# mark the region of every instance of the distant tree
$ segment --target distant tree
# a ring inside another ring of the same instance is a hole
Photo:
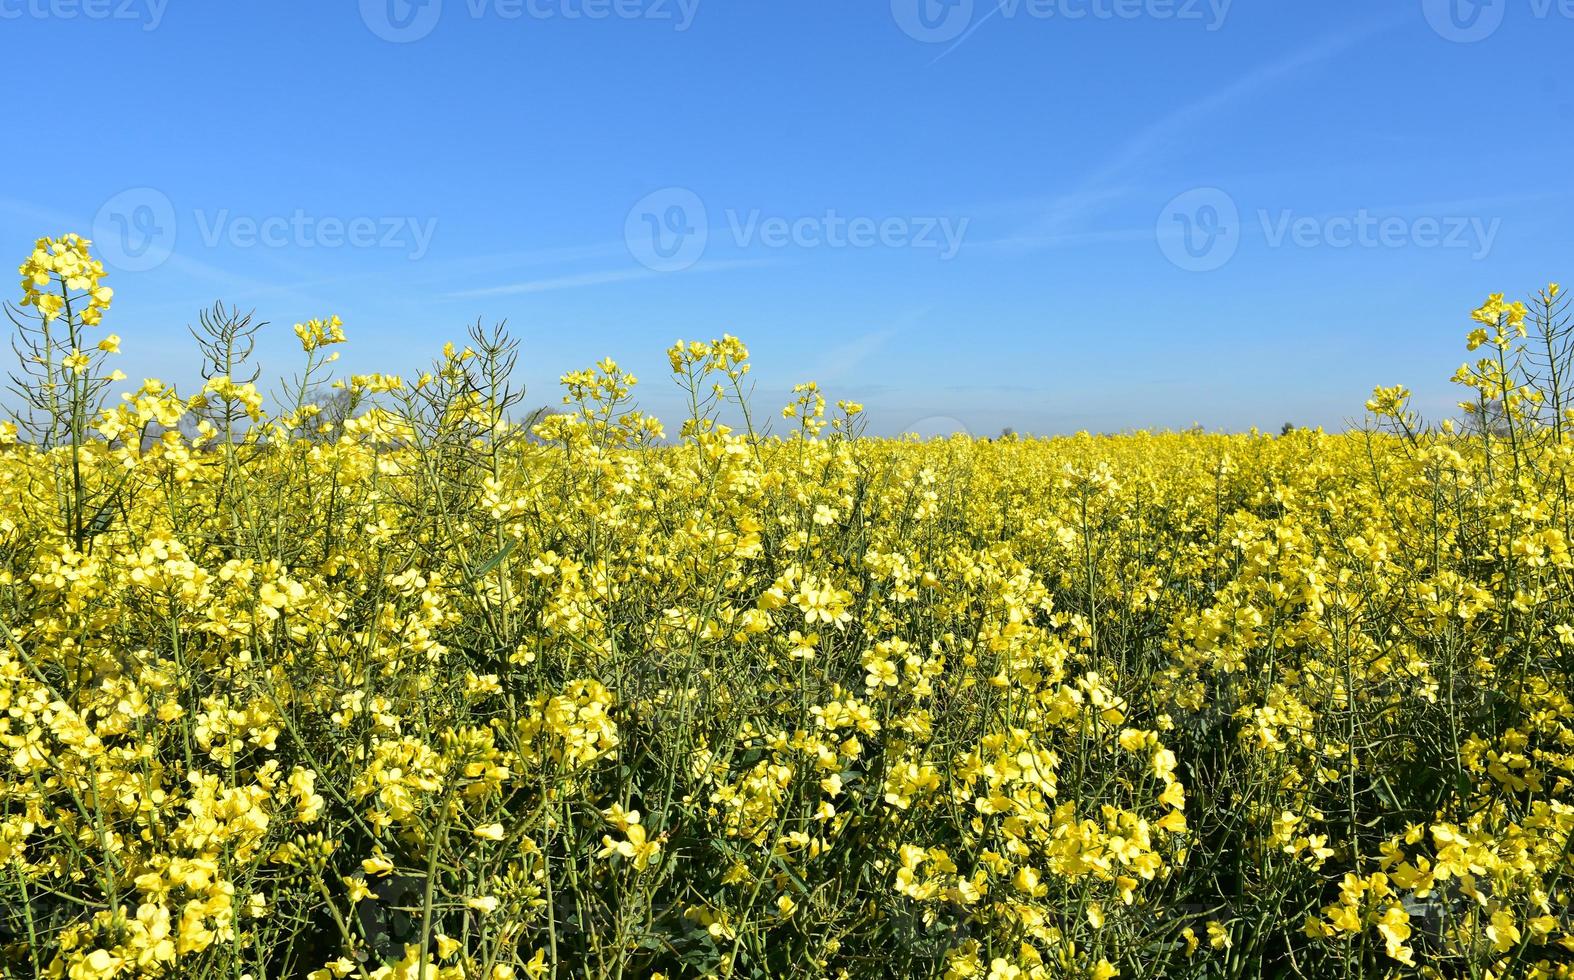
[[[521,425],[525,433],[526,441],[539,443],[541,440],[532,433],[532,429],[549,415],[554,414],[558,409],[551,405],[542,405],[526,413],[521,421]]]
[[[355,416],[358,406],[354,393],[349,388],[340,388],[327,393],[317,401],[320,410],[317,419],[318,425],[327,427],[328,431],[325,436],[330,439],[342,431],[344,423]]]
[[[183,418],[182,423],[172,429],[157,422],[149,422],[143,430],[138,446],[140,452],[148,452],[163,441],[164,433],[168,431],[176,431],[184,434],[188,433],[188,427]],[[196,434],[195,425],[190,425],[188,437]],[[128,440],[124,439],[119,440],[122,445],[126,444]]]
[[[294,434],[295,438],[316,443],[325,443],[335,441],[342,432],[344,423],[358,414],[361,398],[349,388],[334,388],[328,385],[320,385],[311,390],[306,399],[307,404],[315,407],[301,422]]]
[[[1468,406],[1463,427],[1467,433],[1503,437],[1509,435],[1512,424],[1500,398],[1488,398],[1483,403]]]

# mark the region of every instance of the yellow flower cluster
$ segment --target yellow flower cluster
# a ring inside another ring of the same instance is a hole
[[[304,351],[311,352],[328,345],[346,342],[342,321],[337,315],[322,319],[313,319],[301,324],[295,324],[294,331],[301,343]]]
[[[94,326],[100,323],[112,300],[113,290],[100,283],[106,272],[101,262],[93,258],[90,252],[91,242],[72,233],[58,238],[42,238],[37,241],[32,252],[20,267],[23,294],[20,305],[34,307],[45,320],[55,320],[74,300],[78,306],[78,315],[84,324]]]
[[[749,352],[734,338],[677,344],[668,357],[693,411],[673,444],[632,403],[637,380],[610,360],[564,376],[566,412],[518,421],[507,335],[478,329],[406,384],[390,374],[348,380],[349,416],[304,401],[271,407],[232,357],[190,398],[152,380],[89,420],[100,436],[74,452],[13,434],[0,445],[0,974],[92,980],[143,977],[447,980],[576,977],[1214,978],[1219,977],[1574,977],[1574,450],[1563,399],[1522,366],[1564,309],[1553,287],[1521,309],[1494,297],[1476,318],[1504,328],[1504,371],[1474,383],[1478,423],[1458,433],[1423,423],[1398,385],[1377,390],[1367,432],[907,441],[858,438],[860,406],[843,401],[833,423],[817,385],[794,390],[785,437],[756,431],[744,396]],[[96,263],[73,238],[42,244],[27,268],[93,289]],[[312,372],[343,328],[330,319],[300,328]]]

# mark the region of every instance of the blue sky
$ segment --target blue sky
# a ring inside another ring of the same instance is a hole
[[[0,248],[19,260],[37,236],[75,230],[98,238],[118,294],[107,326],[123,336],[127,373],[189,382],[197,364],[184,327],[214,299],[254,309],[276,325],[262,353],[273,372],[291,370],[298,355],[289,324],[333,312],[347,322],[346,369],[410,372],[471,321],[505,319],[524,337],[523,377],[539,402],[555,400],[557,375],[609,354],[641,375],[641,403],[675,425],[679,412],[662,353],[673,339],[739,334],[753,349],[761,400],[774,409],[793,381],[812,379],[868,405],[876,430],[1064,431],[1344,424],[1375,384],[1408,383],[1429,412],[1448,413],[1469,310],[1490,290],[1521,294],[1571,272],[1574,85],[1564,67],[1574,41],[1574,5],[1546,0],[1326,0],[1316,3],[1207,0],[506,0],[0,0],[5,80],[14,97],[0,200]]]

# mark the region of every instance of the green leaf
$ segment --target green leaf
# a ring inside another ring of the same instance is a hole
[[[499,566],[518,546],[518,539],[510,539],[499,552],[476,568],[472,573],[473,578],[484,578]]]

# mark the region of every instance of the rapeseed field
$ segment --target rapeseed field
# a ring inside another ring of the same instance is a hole
[[[220,306],[202,318],[200,391],[119,376],[111,290],[85,239],[42,239],[24,262],[15,319],[17,421],[0,429],[0,971],[5,977],[502,980],[549,977],[1487,978],[1574,977],[1574,432],[1568,303],[1553,285],[1517,304],[1494,294],[1467,321],[1459,423],[1419,419],[1404,387],[1379,387],[1352,431],[919,440],[865,437],[860,407],[805,383],[779,413],[751,404],[748,351],[737,338],[675,344],[668,354],[690,416],[670,429],[635,408],[636,380],[611,360],[564,375],[561,413],[531,418],[509,375],[520,350],[504,331],[475,328],[418,374],[333,376],[347,327],[331,316],[296,326],[304,361],[291,392],[265,397],[250,356],[258,325]]]

